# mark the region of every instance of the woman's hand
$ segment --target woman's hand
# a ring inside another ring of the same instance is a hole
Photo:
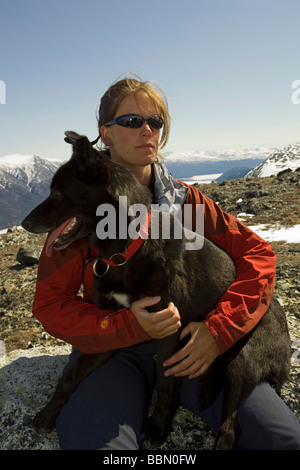
[[[173,375],[177,377],[187,376],[190,378],[194,378],[203,374],[220,354],[216,343],[207,326],[202,322],[190,322],[182,331],[180,339],[182,339],[189,334],[192,336],[185,346],[170,358],[166,360],[163,364],[164,367],[168,367],[173,366],[165,372],[165,376]]]
[[[155,312],[150,312],[145,309],[148,307],[157,304],[161,298],[159,297],[147,297],[134,302],[131,307],[131,309],[144,331],[153,339],[160,339],[172,335],[181,327],[180,316],[177,307],[171,302],[166,309]]]

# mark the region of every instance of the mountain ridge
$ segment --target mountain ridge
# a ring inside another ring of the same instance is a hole
[[[219,181],[244,177],[259,176],[258,172],[262,177],[268,171],[278,172],[291,167],[295,169],[300,166],[300,142],[274,151],[270,154],[266,148],[247,149],[235,152],[233,148],[222,152],[202,151],[184,152],[180,154],[172,152],[164,154],[165,164],[174,178],[181,180],[197,175],[205,175],[222,174]],[[52,177],[56,170],[64,161],[44,159],[36,155],[11,154],[0,157],[0,199],[1,203],[0,222],[0,230],[20,224],[24,217],[45,198],[49,195],[49,190]]]
[[[23,218],[28,213],[49,195],[49,188],[52,177],[60,164],[55,163],[34,155],[30,156],[28,155],[15,154],[2,157],[0,157],[0,199],[1,203],[0,224],[0,230],[15,225],[19,225]]]
[[[292,170],[296,170],[300,165],[300,142],[289,145],[280,150],[277,150],[270,155],[266,160],[253,169],[248,172],[246,176],[247,177],[257,176],[262,177],[266,177],[278,174],[281,171],[288,169]]]

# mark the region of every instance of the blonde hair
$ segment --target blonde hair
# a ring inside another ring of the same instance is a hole
[[[130,77],[134,74],[130,74],[124,78],[114,83],[106,92],[101,99],[97,118],[99,133],[102,126],[107,122],[113,119],[120,104],[124,98],[131,94],[144,93],[153,101],[157,109],[158,114],[163,118],[164,124],[159,144],[160,149],[164,148],[168,140],[170,129],[170,123],[171,119],[169,114],[166,96],[159,86],[153,82],[147,81],[143,81],[138,77],[134,75],[134,79]]]

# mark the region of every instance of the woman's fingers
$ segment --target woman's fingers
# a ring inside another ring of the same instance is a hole
[[[178,309],[171,301],[167,308],[156,312],[149,312],[146,308],[159,302],[160,297],[147,297],[137,301],[132,304],[131,309],[142,327],[151,338],[160,339],[173,334],[181,327],[180,316]]]

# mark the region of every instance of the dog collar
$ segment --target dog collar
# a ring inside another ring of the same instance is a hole
[[[125,252],[119,253],[115,253],[111,255],[109,259],[102,257],[97,257],[93,264],[93,270],[94,274],[98,277],[103,277],[108,271],[110,266],[119,267],[117,266],[122,266],[135,254],[145,241],[148,237],[148,230],[150,222],[151,216],[148,211],[146,222],[142,226],[136,238],[133,239],[128,246]],[[103,274],[98,274],[96,268],[99,261],[106,263],[107,267]],[[117,256],[124,258],[121,262],[117,262],[112,260]]]

